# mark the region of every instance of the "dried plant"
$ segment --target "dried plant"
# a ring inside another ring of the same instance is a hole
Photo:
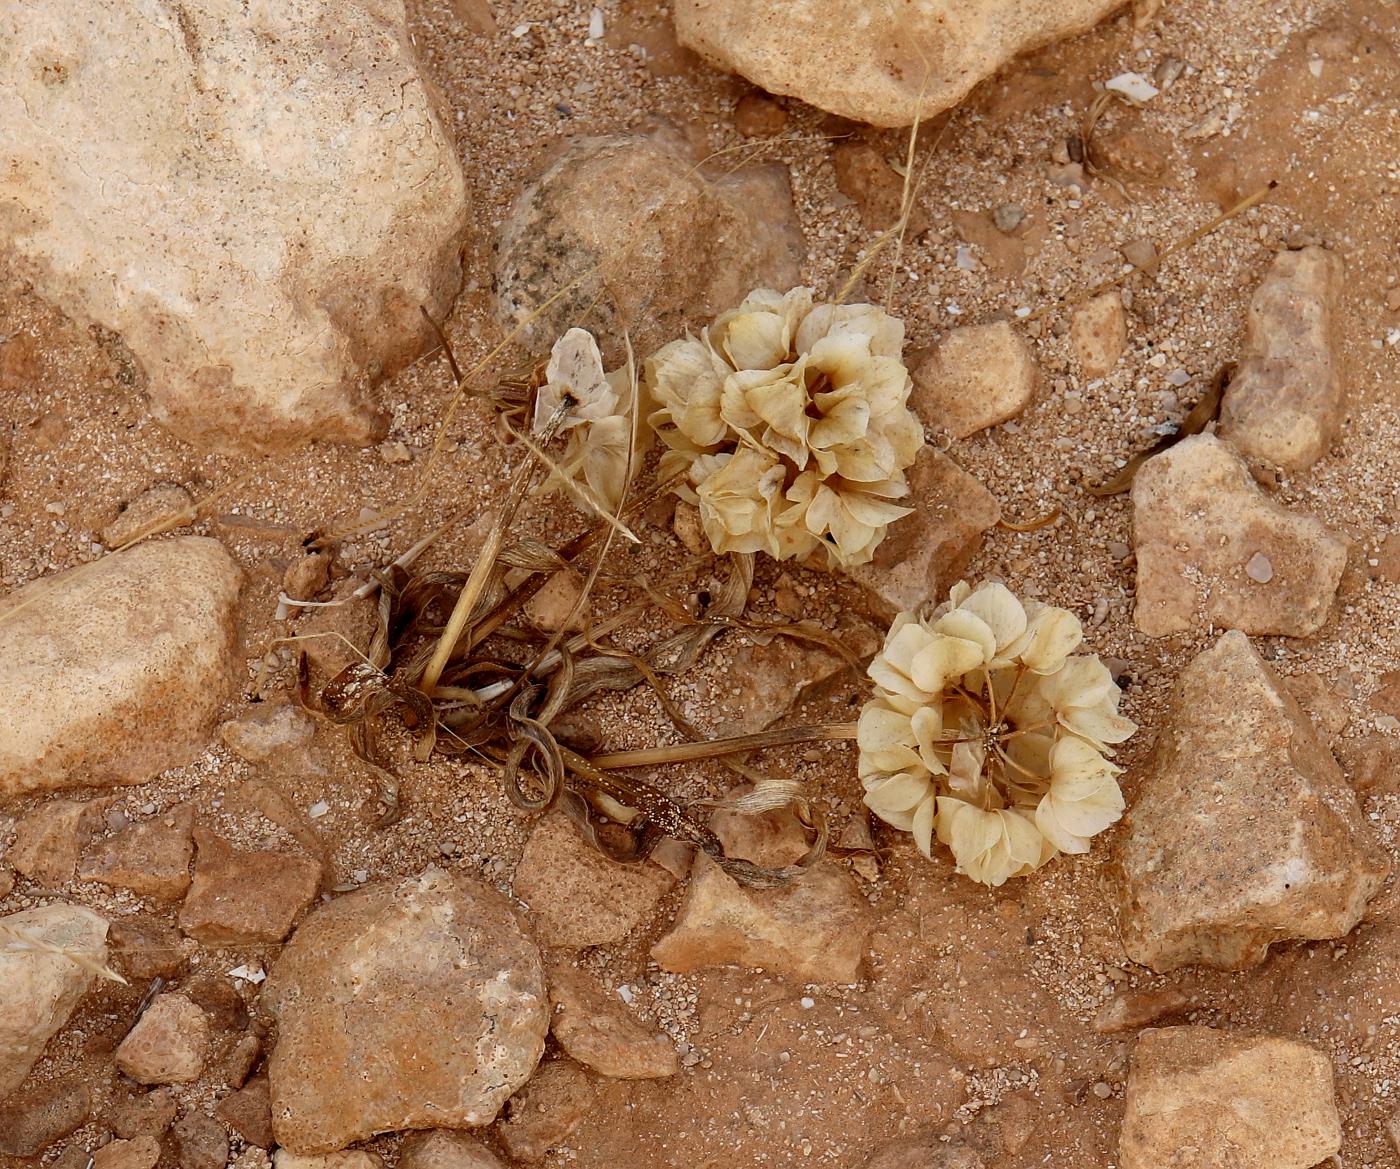
[[[912,382],[902,361],[903,323],[872,304],[814,304],[811,289],[797,288],[783,294],[760,288],[700,334],[667,344],[644,363],[644,385],[656,405],[648,420],[669,449],[661,460],[661,475],[684,472],[680,494],[698,505],[704,530],[715,552],[765,552],[774,557],[848,566],[868,563],[890,523],[910,511],[895,502],[907,493],[905,474],[923,443],[922,427],[906,405]]]
[[[1035,870],[1059,853],[1086,853],[1091,838],[1117,820],[1125,807],[1115,776],[1120,770],[1105,757],[1137,727],[1118,712],[1119,690],[1097,656],[1073,654],[1083,638],[1080,623],[1070,611],[1016,598],[1003,584],[985,583],[974,589],[960,582],[927,622],[908,612],[897,617],[868,672],[877,694],[863,709],[859,723],[860,773],[867,805],[885,822],[912,833],[921,852],[930,857],[934,835],[952,851],[959,871],[991,887]]]

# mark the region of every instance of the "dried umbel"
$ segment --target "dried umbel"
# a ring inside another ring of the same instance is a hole
[[[776,558],[824,561],[843,567],[868,563],[889,524],[910,510],[895,503],[907,493],[905,474],[923,443],[922,427],[906,405],[912,382],[902,360],[903,324],[871,304],[814,304],[811,289],[798,288],[783,294],[760,288],[701,333],[666,345],[644,363],[644,383],[656,406],[648,420],[669,448],[662,460],[661,476],[687,473],[681,494],[699,506],[703,527],[716,553],[763,551]]]
[[[862,710],[858,731],[859,763],[866,804],[889,825],[911,832],[922,853],[930,856],[934,835],[951,850],[960,872],[991,887],[1035,870],[1059,853],[1086,853],[1091,838],[1120,818],[1124,804],[1115,776],[1120,770],[1105,757],[1137,727],[1118,713],[1119,691],[1098,656],[1073,655],[1083,638],[1080,623],[1070,611],[1016,598],[1003,584],[958,585],[927,622],[907,612],[895,619],[882,649],[868,669],[877,694]]]
[[[588,331],[573,327],[554,344],[535,403],[532,433],[538,438],[552,431],[567,436],[564,453],[544,487],[545,491],[565,487],[576,493],[583,493],[594,507],[613,512],[622,501],[632,461],[634,438],[634,384],[626,368],[606,374],[597,342]]]

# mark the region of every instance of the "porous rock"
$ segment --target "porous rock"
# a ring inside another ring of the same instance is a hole
[[[50,1039],[65,1024],[81,998],[98,976],[94,969],[56,951],[64,950],[76,953],[96,964],[106,963],[107,920],[88,909],[60,902],[0,917],[0,1100],[18,1088]],[[42,948],[31,947],[30,941],[37,941]]]
[[[906,126],[956,105],[975,85],[1017,55],[1086,30],[1120,6],[1113,0],[982,0],[973,4],[936,0],[915,0],[892,8],[858,0],[678,0],[673,7],[679,41],[721,69],[740,74],[770,93],[795,96],[830,112],[880,126]]]
[[[79,875],[83,880],[90,880],[165,900],[177,900],[190,885],[189,867],[194,851],[191,835],[193,812],[188,806],[181,806],[164,815],[130,825],[95,846],[84,856]]]
[[[7,732],[0,740],[0,798],[26,791],[83,785],[143,782],[162,770],[189,762],[205,744],[211,725],[236,676],[234,608],[243,575],[223,547],[212,539],[193,536],[145,544],[31,583],[0,600],[0,708],[6,712]]]
[[[1340,306],[1346,271],[1340,256],[1317,246],[1279,253],[1253,296],[1249,310],[1243,355],[1225,393],[1220,414],[1220,433],[1247,455],[1295,470],[1304,470],[1328,451],[1345,413],[1346,387],[1340,335]]]
[[[1075,309],[1071,318],[1070,337],[1082,377],[1088,380],[1105,377],[1115,366],[1127,343],[1127,327],[1126,316],[1119,293],[1114,290],[1091,299]]]
[[[511,1098],[496,1131],[502,1145],[511,1158],[529,1163],[541,1162],[550,1149],[557,1148],[567,1140],[592,1105],[595,1091],[586,1074],[576,1065],[565,1059],[553,1059],[543,1064],[522,1090]]]
[[[311,439],[368,442],[379,427],[364,399],[368,383],[415,358],[432,337],[418,309],[443,317],[460,280],[458,250],[467,215],[462,170],[410,42],[402,0],[303,0],[253,7],[202,0],[167,5],[153,0],[104,0],[83,6],[80,22],[66,4],[10,9],[0,19],[0,53],[10,64],[0,112],[8,163],[0,182],[0,223],[25,275],[64,311],[118,332],[146,371],[153,413],[180,436],[215,447],[266,450]]]
[[[257,764],[265,763],[281,755],[307,748],[314,739],[315,721],[307,712],[294,704],[264,702],[223,723],[219,729],[220,737],[229,748],[246,761]]]
[[[1273,1036],[1245,1037],[1204,1027],[1186,1026],[1143,1031],[1135,1047],[1126,1092],[1126,1109],[1120,1135],[1119,1164],[1125,1169],[1308,1169],[1340,1150],[1342,1134],[1334,1096],[1332,1066],[1323,1052],[1293,1040]]]
[[[675,884],[672,875],[653,863],[623,864],[610,860],[586,841],[563,813],[553,813],[540,819],[531,832],[514,876],[513,891],[526,904],[538,938],[542,945],[575,949],[618,941],[649,920],[662,896]]]
[[[384,1162],[377,1154],[364,1150],[350,1150],[320,1155],[301,1155],[286,1149],[278,1149],[273,1158],[273,1169],[383,1169]]]
[[[524,189],[501,226],[496,241],[496,293],[498,314],[511,329],[541,309],[521,334],[526,344],[545,351],[570,326],[586,327],[598,335],[606,359],[621,363],[625,330],[639,358],[737,304],[756,286],[785,290],[798,283],[804,250],[785,171],[771,166],[741,168],[713,180],[696,168],[699,160],[677,135],[661,132],[650,135],[589,137],[562,142],[544,162],[541,175]],[[561,291],[560,298],[542,310],[545,301]]]
[[[161,1148],[159,1140],[152,1136],[146,1135],[127,1140],[119,1139],[111,1141],[92,1153],[93,1169],[153,1169],[159,1159]]]
[[[1234,970],[1259,963],[1275,940],[1336,938],[1352,930],[1386,877],[1389,865],[1361,815],[1355,796],[1308,717],[1275,672],[1261,659],[1243,634],[1231,631],[1198,656],[1182,671],[1158,744],[1131,803],[1121,853],[1121,927],[1128,956],[1161,972],[1192,963]]]
[[[208,1057],[211,1038],[209,1019],[202,1009],[181,993],[158,994],[119,1045],[115,1054],[116,1065],[126,1075],[141,1084],[178,1084],[191,1083],[198,1079]]]
[[[1255,634],[1310,635],[1324,624],[1347,562],[1347,542],[1314,517],[1295,513],[1268,498],[1250,476],[1245,464],[1220,439],[1205,434],[1189,437],[1146,462],[1137,473],[1132,491],[1134,547],[1139,567],[1135,620],[1142,633],[1157,636],[1213,625]],[[1257,571],[1261,555],[1270,566],[1267,574]]]
[[[269,1080],[267,1076],[259,1075],[248,1081],[243,1087],[220,1100],[216,1106],[216,1114],[249,1145],[270,1150],[276,1142],[273,1128]]]
[[[106,805],[104,801],[74,801],[50,798],[23,816],[17,824],[14,842],[5,854],[5,860],[17,871],[41,884],[53,888],[73,879],[82,850],[101,827]]]
[[[229,1151],[229,1140],[221,1124],[202,1112],[189,1111],[173,1125],[171,1132],[180,1169],[224,1169],[228,1161]]]
[[[604,992],[583,972],[561,964],[550,971],[551,1032],[567,1055],[607,1077],[622,1079],[656,1079],[671,1076],[679,1072],[679,1061],[673,1044],[665,1037],[629,1016],[618,999],[605,997]]]
[[[299,1153],[327,1153],[379,1132],[443,1126],[462,1127],[487,1124],[533,1070],[542,1053],[548,1025],[547,998],[540,955],[505,898],[479,882],[430,868],[418,877],[369,885],[317,908],[297,930],[272,969],[263,996],[280,1029],[269,1063],[274,1130],[279,1144]]]
[[[52,1083],[26,1088],[0,1101],[0,1153],[12,1157],[37,1157],[55,1142],[70,1134],[87,1120],[91,1102],[90,1092],[82,1083]]]
[[[844,571],[863,588],[873,614],[885,622],[901,611],[914,611],[930,601],[941,599],[961,575],[982,542],[983,533],[995,526],[1002,514],[998,502],[982,483],[933,446],[924,446],[907,474],[910,492],[900,503],[914,510],[891,524],[870,563]]]
[[[1018,331],[1006,321],[955,328],[910,372],[914,385],[909,404],[926,427],[963,438],[1017,416],[1033,401],[1039,373],[1030,347]]]
[[[1139,1029],[1185,1009],[1189,1001],[1186,995],[1172,987],[1159,990],[1121,990],[1101,1008],[1095,1017],[1093,1027],[1097,1034],[1110,1034]]]
[[[503,1162],[489,1149],[475,1138],[465,1133],[442,1130],[412,1132],[404,1141],[399,1153],[398,1169],[505,1169]]]
[[[148,1092],[134,1093],[119,1092],[109,1101],[103,1120],[119,1138],[130,1139],[144,1135],[162,1137],[174,1121],[177,1109],[174,1100],[167,1089],[159,1088]]]
[[[194,877],[179,913],[180,930],[207,945],[226,946],[283,941],[291,930],[297,916],[316,898],[321,878],[322,864],[313,858],[270,850],[237,850],[208,829],[196,828],[193,836],[198,849]]]

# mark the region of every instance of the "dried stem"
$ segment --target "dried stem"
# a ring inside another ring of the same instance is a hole
[[[744,751],[813,742],[844,740],[854,740],[857,735],[858,723],[825,723],[784,728],[706,741],[609,753],[592,757],[591,762],[597,768],[621,769],[714,758]]]

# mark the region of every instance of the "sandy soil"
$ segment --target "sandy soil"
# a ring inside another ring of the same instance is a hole
[[[1400,511],[1400,155],[1400,12],[1382,0],[1171,0],[1143,34],[1124,17],[990,79],[948,121],[919,201],[933,226],[904,249],[898,271],[882,256],[867,275],[872,297],[888,288],[916,347],[954,326],[1047,307],[1121,270],[1123,243],[1177,239],[1269,178],[1281,184],[1270,199],[1148,276],[1131,278],[1130,349],[1102,382],[1080,383],[1061,312],[1030,326],[1044,382],[1039,401],[1017,421],[948,448],[1019,519],[1062,508],[1058,524],[1029,534],[994,531],[970,569],[1082,614],[1093,650],[1127,661],[1125,711],[1145,727],[1126,750],[1128,802],[1174,675],[1210,634],[1146,640],[1132,628],[1133,568],[1111,550],[1131,537],[1127,497],[1096,499],[1080,491],[1182,416],[1241,342],[1248,293],[1280,246],[1319,241],[1344,254],[1349,269],[1343,319],[1352,415],[1332,454],[1308,473],[1280,478],[1276,497],[1319,515],[1353,539],[1356,552],[1331,621],[1315,638],[1258,642],[1284,674],[1317,674],[1346,705],[1346,740],[1372,731],[1378,677],[1400,664],[1399,587],[1369,564]],[[865,887],[878,920],[866,982],[815,990],[739,969],[671,977],[648,965],[646,948],[670,918],[666,906],[650,933],[586,958],[610,985],[631,985],[642,1010],[703,1058],[675,1081],[601,1084],[598,1105],[551,1165],[856,1166],[875,1145],[904,1132],[983,1126],[1005,1167],[1113,1164],[1131,1037],[1096,1036],[1088,1022],[1116,988],[1176,986],[1191,996],[1190,1021],[1303,1034],[1334,1057],[1349,1167],[1395,1164],[1385,1125],[1400,1103],[1400,986],[1353,979],[1354,1000],[1333,991],[1359,938],[1400,916],[1388,887],[1352,939],[1279,948],[1262,967],[1239,975],[1192,971],[1160,979],[1124,959],[1106,877],[1113,833],[1087,858],[1064,861],[991,893],[890,835],[881,879]],[[197,495],[226,491],[200,529],[220,536],[251,573],[242,615],[251,699],[289,678],[288,624],[272,620],[283,569],[304,536],[416,499],[392,524],[344,545],[346,569],[384,562],[458,508],[464,519],[430,553],[431,567],[461,568],[471,544],[463,531],[522,456],[500,444],[487,406],[467,403],[429,475],[427,457],[451,388],[442,364],[424,361],[381,389],[411,462],[388,464],[375,449],[314,448],[265,462],[204,456],[165,435],[146,415],[138,372],[115,339],[74,325],[11,279],[0,296],[0,423],[14,432],[9,470],[0,492],[0,584],[6,589],[97,555],[92,546],[120,505],[157,481],[178,481]],[[409,5],[417,42],[451,109],[481,234],[467,243],[467,287],[447,328],[461,359],[474,359],[500,336],[490,308],[489,235],[544,147],[558,135],[622,130],[660,115],[719,149],[739,144],[732,108],[749,87],[705,68],[674,46],[665,17],[644,0],[606,2],[603,42],[587,42],[590,4],[571,0],[499,0],[494,37],[473,30],[479,3],[417,0]],[[462,866],[506,889],[530,824],[508,805],[491,770],[446,760],[418,766],[393,743],[407,814],[389,829],[373,828],[372,779],[326,731],[304,768],[262,776],[217,745],[197,764],[116,795],[131,817],[187,799],[215,829],[247,844],[291,839],[261,812],[269,786],[299,809],[325,799],[331,811],[316,822],[337,885],[413,872],[430,861]],[[810,254],[806,278],[821,289],[847,271],[873,236],[834,185],[831,134],[855,129],[790,101],[786,132],[757,155],[789,164]],[[1144,110],[1114,109],[1098,136],[1162,163],[1152,178],[1091,182],[1082,195],[1049,181],[1054,154],[1078,128],[1097,81],[1176,57],[1188,70]],[[39,1077],[88,1076],[100,1098],[115,1075],[108,1054],[127,1026],[140,988],[95,993],[42,1060]],[[768,758],[807,782],[838,831],[860,800],[852,750],[833,746]],[[654,701],[640,692],[598,704],[594,714],[609,743],[644,746],[672,734]],[[821,574],[786,569],[810,594],[809,616],[832,623],[854,594]],[[684,686],[693,709],[723,695],[727,653],[722,646]],[[1368,797],[1363,810],[1399,862],[1400,796]],[[170,913],[88,883],[64,893],[112,913]],[[865,695],[854,677],[798,717],[846,717]],[[638,562],[658,577],[681,561],[668,535],[651,529]],[[1015,239],[992,229],[988,209],[1010,201],[1027,209],[1028,227]],[[724,790],[725,772],[668,772],[683,795]],[[195,953],[195,965],[220,971],[273,953]],[[21,882],[0,913],[38,903],[43,891]],[[1227,128],[1206,139],[1185,132],[1217,108]],[[901,134],[867,134],[892,160],[903,157]],[[758,573],[763,613],[779,570],[769,563]],[[966,241],[979,267],[959,271],[955,251]]]

